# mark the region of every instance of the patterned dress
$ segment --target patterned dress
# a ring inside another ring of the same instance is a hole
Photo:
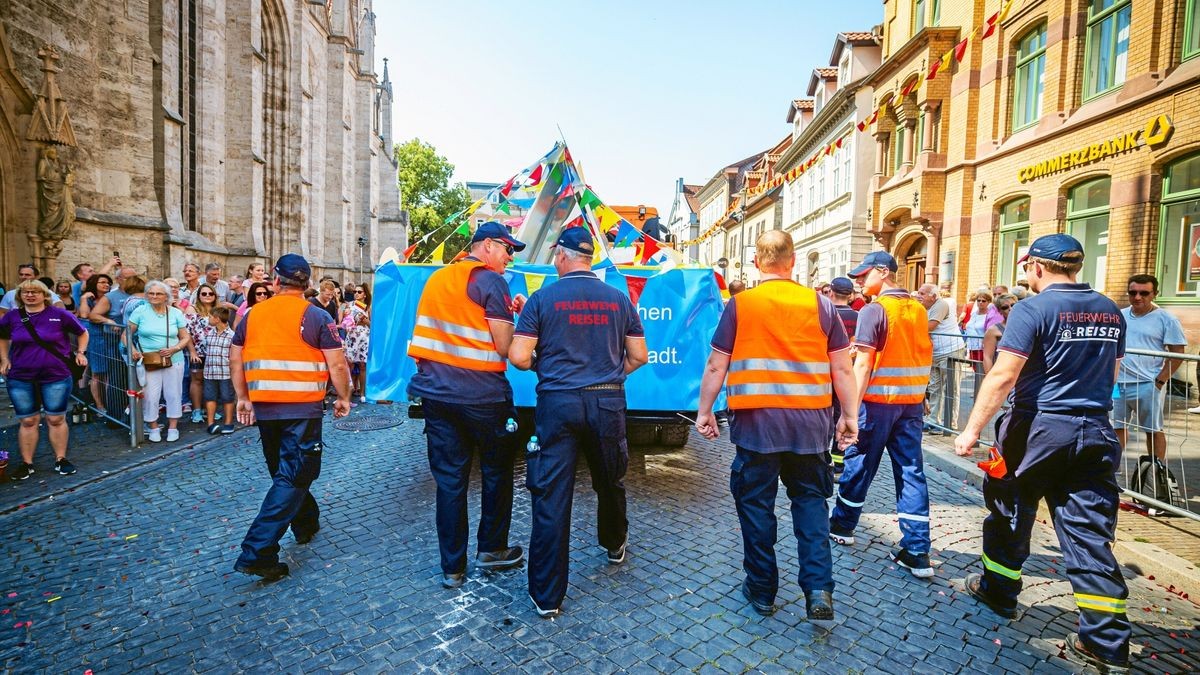
[[[352,363],[366,363],[369,349],[370,327],[358,323],[360,317],[368,316],[367,310],[361,303],[351,303],[347,310],[347,316],[352,317],[353,323],[347,330],[345,345],[347,360]]]
[[[208,322],[208,318],[197,313],[190,313],[185,314],[186,326],[194,344],[197,352],[202,360],[206,357],[206,340],[213,330],[212,326]]]

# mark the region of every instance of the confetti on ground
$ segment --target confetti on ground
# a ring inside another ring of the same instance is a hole
[[[17,596],[19,594],[16,592],[11,592],[7,594],[7,597],[12,598]]]
[[[132,534],[125,537],[124,539],[127,541],[134,539],[135,539],[140,535],[136,534]]]
[[[47,603],[52,603],[56,601],[61,599],[61,596],[55,596],[46,600]]]

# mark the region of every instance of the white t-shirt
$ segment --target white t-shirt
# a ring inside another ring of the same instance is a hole
[[[948,302],[944,299],[939,298],[930,307],[927,312],[928,320],[940,322],[930,334],[934,356],[942,356],[962,349],[964,344],[955,316]]]
[[[1164,358],[1131,354],[1129,350],[1137,349],[1155,351],[1166,351],[1165,346],[1170,345],[1186,346],[1187,342],[1180,321],[1171,313],[1158,307],[1139,317],[1134,315],[1130,306],[1121,310],[1127,323],[1126,342],[1126,354],[1122,360],[1118,379],[1120,383],[1154,382],[1163,368]]]

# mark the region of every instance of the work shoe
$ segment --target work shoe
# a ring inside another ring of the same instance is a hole
[[[831,525],[830,527],[829,536],[831,540],[840,545],[846,546],[850,546],[855,543],[855,539],[853,531],[845,531],[839,530]]]
[[[607,553],[607,560],[610,565],[618,565],[624,562],[626,557],[626,552],[628,540],[627,539],[618,547],[615,549],[606,549]]]
[[[478,552],[476,560],[477,567],[496,570],[512,568],[518,566],[524,561],[523,549],[519,546],[514,546],[499,551],[489,552]]]
[[[828,591],[815,591],[806,595],[806,606],[807,618],[811,620],[830,621],[834,619],[834,615],[832,593]]]
[[[64,457],[55,461],[55,471],[61,475],[71,475],[76,473],[76,467],[68,460]]]
[[[899,549],[891,554],[891,559],[897,564],[909,570],[916,578],[930,578],[934,576],[934,571],[931,565],[928,554],[915,554],[910,552],[905,549]]]
[[[1116,663],[1108,661],[1095,654],[1085,646],[1077,633],[1072,632],[1067,634],[1065,641],[1071,652],[1088,664],[1093,666],[1103,675],[1107,673],[1118,674],[1129,673],[1130,665],[1127,661],[1123,663]]]
[[[180,435],[178,429],[174,428],[167,429],[166,442],[173,442],[178,440]]]
[[[773,602],[769,602],[759,598],[755,598],[748,585],[748,580],[744,579],[741,585],[741,591],[743,595],[757,613],[763,616],[770,616],[774,614],[775,608]]]
[[[990,608],[993,612],[1002,617],[1008,619],[1016,619],[1018,614],[1017,608],[1014,606],[1010,607],[1002,603],[988,594],[983,589],[981,584],[982,580],[982,575],[977,573],[971,573],[964,580],[964,588],[967,593]]]
[[[311,542],[320,528],[318,523],[317,527],[310,532],[302,533],[298,533],[293,530],[293,533],[296,544],[301,545],[305,545]]]
[[[530,599],[538,615],[543,618],[551,618],[561,614],[561,609],[556,607],[557,608],[544,609],[537,604],[537,603],[530,594]]]
[[[10,479],[14,481],[20,481],[25,480],[36,471],[35,470],[32,464],[22,462],[11,472]]]
[[[466,577],[465,571],[460,573],[443,573],[442,586],[448,589],[457,589],[464,585]]]
[[[211,435],[215,435],[221,432],[221,424],[213,423],[206,428],[207,432]]]
[[[281,562],[267,563],[255,563],[251,564],[247,563],[237,562],[234,566],[234,570],[241,573],[258,576],[263,578],[268,581],[272,581],[289,575],[289,569],[287,565]]]
[[[204,420],[204,415],[203,411],[197,409],[192,411],[191,416],[191,422],[194,424],[201,424]]]
[[[235,426],[232,424],[221,425],[220,434],[227,435],[235,433]]]

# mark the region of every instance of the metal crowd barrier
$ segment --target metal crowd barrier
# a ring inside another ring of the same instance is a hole
[[[1175,359],[1182,362],[1171,380],[1159,391],[1152,380],[1120,384],[1120,388],[1126,393],[1128,420],[1125,424],[1127,437],[1117,478],[1125,497],[1151,510],[1200,520],[1200,406],[1196,406],[1196,413],[1191,413],[1192,384],[1200,377],[1200,355],[1128,349],[1126,354]],[[960,354],[936,363],[931,378],[926,425],[931,430],[957,435],[969,417],[984,377],[982,362],[965,357],[965,350]],[[1138,387],[1148,395],[1159,396],[1162,403],[1162,431],[1157,432],[1152,428],[1154,421],[1145,398],[1131,396]],[[979,436],[982,445],[994,445],[996,440],[994,418]],[[1160,448],[1165,447],[1164,457],[1156,459],[1150,445],[1155,433],[1161,433]],[[1119,408],[1115,390],[1113,418]],[[936,392],[939,377],[944,383]]]
[[[127,431],[131,448],[137,448],[142,438],[142,400],[140,396],[142,384],[139,380],[138,369],[128,356],[132,352],[131,333],[122,325],[102,325],[102,332],[92,329],[88,351],[89,367],[82,379],[82,388],[77,381],[72,397],[77,404],[87,408],[97,421],[105,420]]]

